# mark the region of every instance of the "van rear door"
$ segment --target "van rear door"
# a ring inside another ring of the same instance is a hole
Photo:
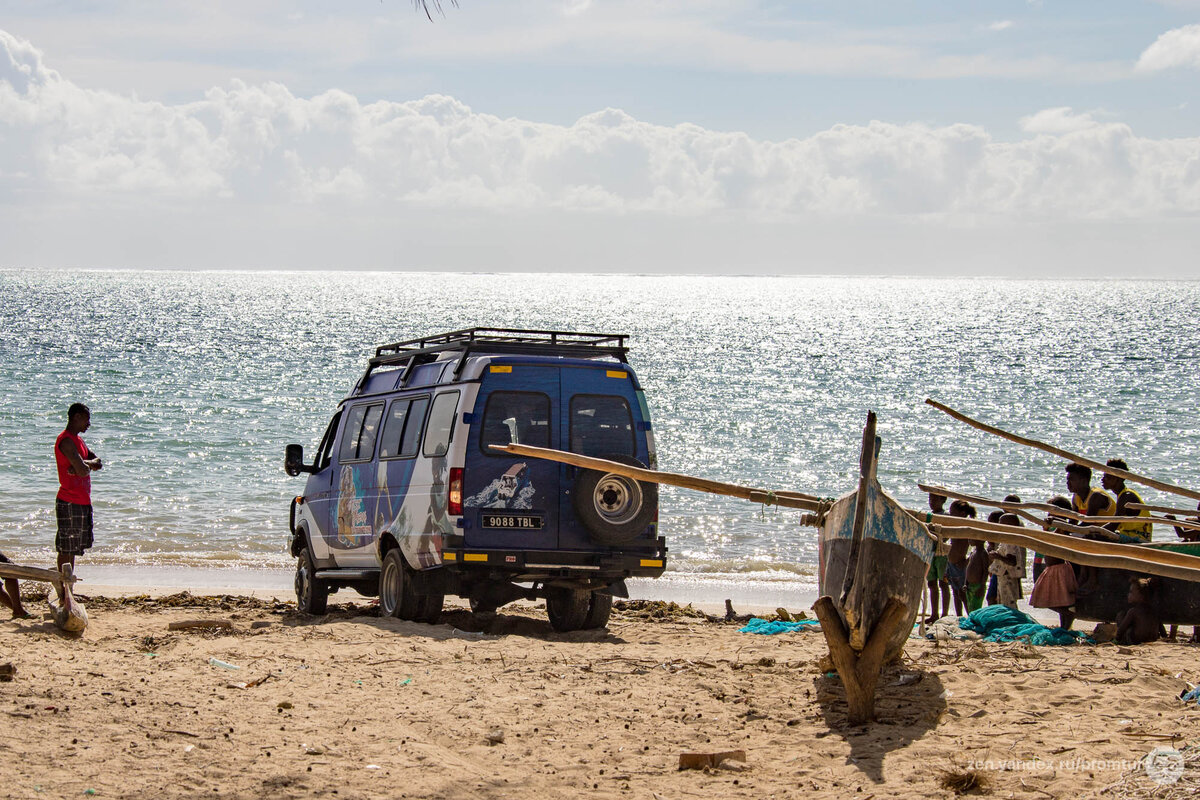
[[[515,443],[559,449],[562,444],[560,437],[560,371],[558,367],[520,364],[506,365],[491,364],[485,371],[475,405],[464,461],[464,540],[467,547],[502,549],[557,549],[562,489],[561,484],[562,468],[555,462],[492,452],[487,445]]]
[[[634,379],[622,366],[610,364],[567,368],[562,369],[560,397],[565,412],[561,418],[560,438],[566,450],[583,455],[602,458],[618,454],[635,458],[643,465],[649,465],[645,419],[635,391]],[[563,465],[563,479],[567,490],[562,494],[560,507],[559,548],[564,549],[593,549],[598,546],[575,515],[571,493],[579,469]]]

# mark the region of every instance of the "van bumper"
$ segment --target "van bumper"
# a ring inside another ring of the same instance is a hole
[[[481,569],[511,573],[514,580],[537,580],[549,577],[589,577],[609,579],[631,577],[660,577],[667,564],[665,545],[657,549],[635,553],[607,553],[553,550],[501,550],[474,548],[445,549],[442,554],[444,567],[469,571]]]

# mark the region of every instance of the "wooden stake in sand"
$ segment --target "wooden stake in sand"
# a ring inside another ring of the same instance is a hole
[[[0,577],[16,578],[50,583],[56,591],[48,597],[55,625],[62,630],[74,633],[82,632],[88,626],[88,618],[86,610],[72,595],[72,586],[77,580],[70,565],[64,564],[61,571],[4,563],[0,563]]]

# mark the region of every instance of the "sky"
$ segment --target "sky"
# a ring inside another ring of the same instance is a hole
[[[93,2],[4,0],[0,21],[0,267],[330,269],[1197,278],[1200,229],[1200,0],[994,0],[990,2],[759,2],[755,0],[460,0],[429,20],[405,0],[321,2]]]

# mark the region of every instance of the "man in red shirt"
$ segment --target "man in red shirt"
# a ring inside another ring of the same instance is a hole
[[[68,410],[68,425],[55,441],[55,456],[60,486],[55,505],[58,528],[56,539],[56,549],[58,553],[58,567],[61,572],[63,564],[70,564],[74,568],[75,557],[84,553],[93,543],[93,522],[90,489],[91,483],[90,472],[102,469],[101,459],[88,449],[80,435],[90,427],[90,409],[82,403],[73,403]]]

